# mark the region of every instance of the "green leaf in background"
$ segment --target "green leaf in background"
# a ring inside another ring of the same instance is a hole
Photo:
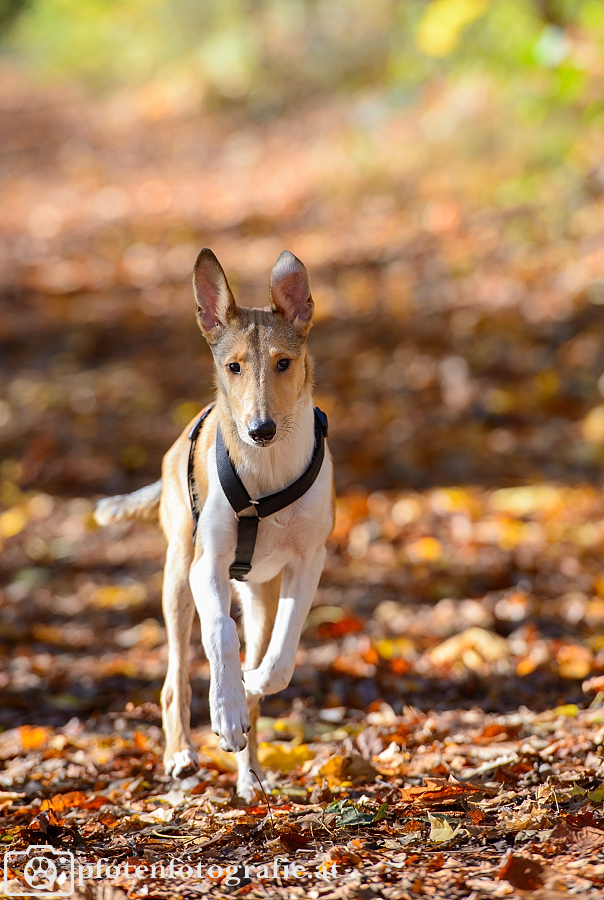
[[[382,804],[378,809],[366,807],[356,804],[349,800],[333,801],[325,812],[337,814],[335,825],[339,828],[354,826],[366,826],[374,824],[382,820],[387,816],[389,807],[388,804]]]

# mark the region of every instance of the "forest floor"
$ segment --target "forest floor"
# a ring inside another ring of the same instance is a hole
[[[0,503],[0,824],[9,894],[21,884],[30,845],[50,845],[75,860],[75,896],[89,898],[223,896],[363,900],[374,898],[604,897],[604,494],[604,314],[601,145],[590,131],[578,137],[572,164],[544,169],[534,200],[517,202],[514,192],[534,161],[530,133],[520,149],[488,90],[442,88],[406,110],[319,101],[266,122],[236,112],[193,115],[184,97],[134,89],[91,102],[69,89],[32,88],[17,72],[0,71]],[[192,719],[203,768],[184,787],[163,774],[159,696],[167,662],[160,596],[165,541],[153,526],[119,525],[100,531],[91,519],[94,498],[133,489],[157,478],[163,452],[212,393],[212,361],[194,322],[190,272],[199,247],[215,250],[239,299],[265,304],[269,269],[283,247],[293,250],[309,268],[318,314],[309,342],[316,361],[317,401],[329,414],[339,500],[324,576],[305,628],[292,684],[262,705],[261,756],[275,789],[249,808],[234,798],[234,757],[220,750],[208,726],[208,669],[196,630],[191,647]]]

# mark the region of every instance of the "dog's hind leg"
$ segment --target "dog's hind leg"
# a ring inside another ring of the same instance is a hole
[[[242,609],[244,633],[246,648],[244,671],[255,669],[259,666],[266,652],[270,639],[278,606],[281,577],[280,575],[265,584],[239,582],[236,587]],[[261,782],[265,776],[257,756],[257,743],[256,730],[259,711],[259,698],[254,698],[250,706],[250,729],[246,748],[237,753],[238,772],[237,787],[237,794],[246,800],[252,801],[258,788],[258,782],[250,770],[254,771]]]
[[[166,559],[163,590],[163,609],[168,641],[168,668],[161,696],[162,716],[166,742],[164,765],[166,773],[181,780],[195,773],[200,765],[190,737],[190,711],[191,689],[188,671],[188,656],[192,624],[195,608],[189,582],[189,570],[193,553],[193,546],[176,539],[169,544]]]

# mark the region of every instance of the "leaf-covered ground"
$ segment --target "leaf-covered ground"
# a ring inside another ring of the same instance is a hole
[[[8,68],[0,74],[0,255],[3,262],[0,301],[0,576],[0,726],[0,840],[13,853],[39,843],[73,851],[77,863],[121,866],[101,882],[84,869],[79,897],[203,896],[360,898],[567,896],[604,896],[604,592],[601,470],[604,454],[603,192],[597,131],[584,128],[563,164],[539,170],[541,188],[531,202],[512,202],[515,184],[538,164],[530,132],[520,148],[488,88],[441,89],[406,110],[317,102],[268,123],[222,113],[193,115],[184,98],[133,89],[93,103],[67,91],[35,90]],[[319,316],[310,338],[316,361],[317,400],[328,413],[340,501],[324,576],[304,634],[290,688],[264,702],[260,749],[275,790],[251,809],[234,800],[233,757],[220,751],[208,729],[208,671],[196,632],[191,649],[192,711],[203,769],[185,788],[164,776],[158,699],[166,664],[160,595],[164,540],[151,526],[119,526],[100,532],[91,521],[92,498],[154,481],[164,450],[211,394],[211,363],[194,323],[189,277],[196,250],[211,245],[244,301],[265,303],[269,267],[283,246],[297,252],[311,271]],[[188,877],[136,875],[136,866],[169,865],[171,859],[196,868]],[[17,855],[8,877],[22,873],[26,857]]]

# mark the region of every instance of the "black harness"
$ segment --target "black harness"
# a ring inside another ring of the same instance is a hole
[[[258,529],[260,520],[281,510],[302,497],[315,481],[321,468],[325,451],[325,439],[328,433],[327,415],[315,406],[314,413],[314,445],[312,457],[306,470],[296,481],[282,490],[256,500],[252,500],[238,475],[226,448],[219,424],[216,439],[216,459],[219,478],[223,490],[238,518],[238,529],[235,559],[229,569],[230,577],[243,582],[251,570]],[[197,441],[204,421],[213,408],[213,404],[204,410],[189,432],[190,445],[187,476],[193,521],[193,543],[196,539],[200,513],[199,500],[194,474],[194,454]],[[241,511],[253,506],[255,514],[240,516]]]

